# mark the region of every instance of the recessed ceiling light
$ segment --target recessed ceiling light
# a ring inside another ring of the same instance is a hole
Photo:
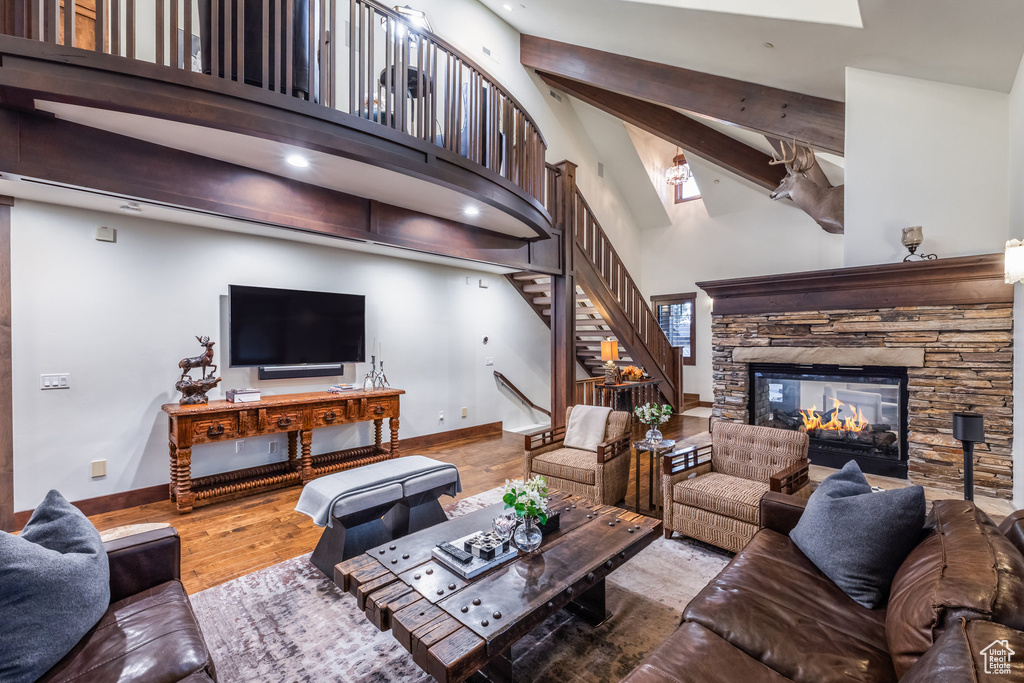
[[[291,154],[286,157],[286,162],[291,165],[298,168],[307,168],[310,164],[309,160],[302,156],[298,154]]]
[[[117,208],[123,213],[130,214],[138,214],[142,213],[142,209],[137,202],[128,202],[127,204],[123,204]]]
[[[472,206],[464,208],[463,213],[468,216],[475,216],[479,215],[480,211],[478,207]]]

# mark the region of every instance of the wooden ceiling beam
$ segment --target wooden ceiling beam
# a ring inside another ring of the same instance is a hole
[[[771,156],[680,113],[667,107],[619,94],[550,74],[537,72],[545,83],[686,150],[768,190],[774,190],[787,174],[783,166],[770,166]]]
[[[625,95],[715,118],[765,134],[786,139],[793,139],[821,150],[843,154],[845,135],[845,103],[757,84],[559,42],[524,34],[521,38],[521,63],[527,67]]]

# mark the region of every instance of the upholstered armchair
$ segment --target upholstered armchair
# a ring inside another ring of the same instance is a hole
[[[525,440],[525,478],[539,474],[545,477],[549,487],[580,495],[595,503],[604,504],[614,504],[624,499],[628,486],[630,467],[630,437],[631,417],[629,413],[621,411],[613,411],[608,414],[603,440],[594,451],[566,448],[564,444],[566,427],[527,434]],[[566,414],[566,423],[568,426],[574,407],[569,407]]]
[[[808,438],[807,433],[715,420],[711,425],[712,442],[710,446],[692,447],[663,457],[664,534],[668,539],[674,531],[733,552],[741,550],[761,527],[760,500],[767,491],[794,493],[808,483]]]

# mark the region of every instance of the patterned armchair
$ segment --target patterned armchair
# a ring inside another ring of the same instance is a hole
[[[629,477],[631,460],[630,440],[631,414],[621,411],[609,412],[603,441],[595,452],[564,447],[565,427],[528,434],[525,439],[525,478],[540,474],[547,480],[549,487],[580,495],[598,504],[614,504],[625,498]],[[567,425],[573,408],[569,407],[566,414]]]
[[[664,532],[667,539],[673,531],[734,552],[741,550],[760,528],[760,499],[767,491],[794,493],[808,482],[808,435],[800,432],[716,420],[712,425],[712,445],[679,451],[663,458]]]

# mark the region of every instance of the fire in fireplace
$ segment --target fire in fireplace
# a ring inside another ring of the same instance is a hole
[[[877,367],[852,367],[815,365],[752,364],[750,368],[750,423],[805,432],[810,438],[809,456],[812,463],[832,467],[840,467],[851,459],[855,459],[865,472],[907,478],[907,374],[905,368]]]

